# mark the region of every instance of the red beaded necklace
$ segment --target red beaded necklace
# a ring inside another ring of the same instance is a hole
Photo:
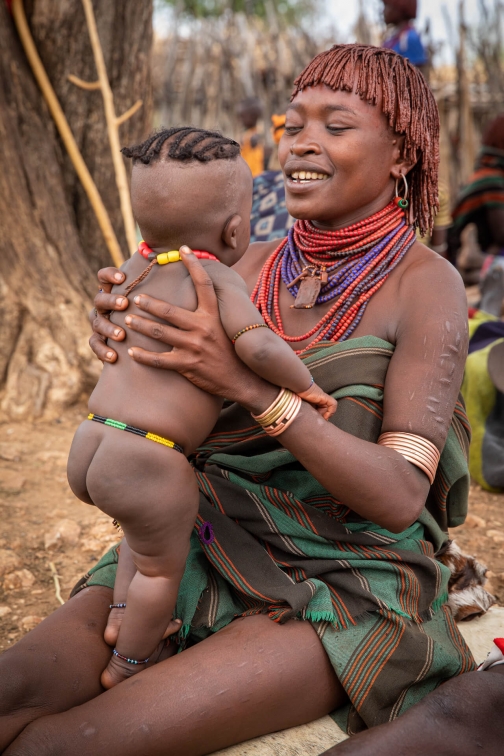
[[[142,281],[146,278],[149,273],[156,264],[163,265],[175,262],[178,262],[182,260],[179,250],[173,250],[162,253],[156,253],[143,241],[141,241],[138,248],[139,254],[151,262],[135,280],[126,287],[125,294],[129,295],[134,288]],[[218,261],[217,257],[211,253],[200,250],[192,250],[193,254],[199,259],[205,259]]]
[[[347,339],[358,325],[371,298],[381,287],[415,241],[414,229],[406,223],[403,210],[395,199],[382,210],[364,220],[337,231],[319,230],[308,221],[296,221],[287,238],[283,240],[264,265],[251,297],[270,328],[288,342],[294,343],[311,339],[308,345],[296,353],[303,352],[321,341],[335,341]],[[301,336],[290,336],[285,333],[280,312],[279,301],[281,280],[296,298],[294,308],[308,308],[335,299],[335,303],[313,328]],[[309,284],[304,288],[312,293],[308,298],[301,293],[305,281]]]

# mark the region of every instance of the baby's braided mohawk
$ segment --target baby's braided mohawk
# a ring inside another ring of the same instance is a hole
[[[438,209],[439,117],[437,106],[433,95],[421,72],[400,55],[388,49],[356,44],[337,45],[315,57],[295,81],[291,100],[305,87],[324,84],[334,90],[354,91],[362,98],[376,106],[381,94],[381,108],[390,126],[395,132],[404,136],[404,158],[417,162],[408,175],[411,202],[415,221],[423,234],[432,228],[435,215]]]
[[[158,131],[141,144],[120,150],[122,154],[136,162],[138,160],[144,164],[148,165],[161,157],[188,162],[192,161],[207,162],[219,159],[233,159],[240,153],[240,147],[237,142],[224,136],[219,132],[190,127],[175,127]]]

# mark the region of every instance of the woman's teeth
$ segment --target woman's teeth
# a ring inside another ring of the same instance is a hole
[[[318,173],[306,171],[296,171],[289,177],[293,180],[301,183],[313,180],[324,180],[330,177],[326,174],[322,173]]]

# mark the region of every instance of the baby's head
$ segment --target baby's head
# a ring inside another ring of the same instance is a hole
[[[252,177],[249,168],[240,155],[239,144],[217,132],[188,127],[161,130],[139,145],[121,150],[124,155],[133,159],[131,190],[133,212],[147,245],[155,250],[176,249],[183,245],[213,253],[226,265],[232,265],[240,258],[248,247],[250,235],[250,216],[252,200]]]

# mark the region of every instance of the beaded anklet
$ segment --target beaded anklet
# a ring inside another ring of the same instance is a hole
[[[89,413],[87,419],[121,430],[127,431],[173,449],[183,454],[184,452],[183,448],[179,445],[172,441],[152,433],[118,421],[91,413]]]
[[[109,609],[119,609],[126,608],[126,603],[119,603],[117,604],[111,604],[109,605]]]
[[[142,660],[134,660],[122,655],[114,648],[112,652],[116,657],[130,664],[137,665],[144,664],[148,662],[150,658],[150,657],[146,659]]]
[[[269,328],[269,326],[265,323],[258,324],[260,323],[256,324],[255,324],[248,326],[241,330],[236,333],[232,340],[232,344],[234,345],[238,338],[244,334],[245,333],[252,330],[263,327],[265,328]]]

